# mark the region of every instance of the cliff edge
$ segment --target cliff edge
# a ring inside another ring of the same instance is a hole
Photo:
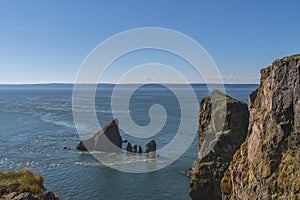
[[[241,147],[235,154],[233,159],[221,182],[223,199],[300,199],[300,81],[300,55],[295,55],[274,61],[272,65],[266,68],[261,70],[261,76],[260,87],[250,94],[248,106],[250,114],[248,135]]]

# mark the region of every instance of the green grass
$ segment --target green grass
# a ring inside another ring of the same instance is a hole
[[[289,61],[295,59],[300,58],[300,54],[294,54],[296,55],[287,56],[280,59],[275,60],[275,62],[282,61]]]
[[[29,170],[23,169],[25,170],[4,172],[0,171],[0,197],[6,194],[8,194],[12,192],[22,193],[23,192],[29,192],[33,195],[37,195],[41,194],[46,191],[44,187],[43,186],[43,178],[42,174],[35,175],[31,172]]]

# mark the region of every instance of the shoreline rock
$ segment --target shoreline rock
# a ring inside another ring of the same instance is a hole
[[[8,194],[1,197],[0,196],[0,200],[60,200],[60,198],[55,195],[55,194],[50,191],[47,191],[42,194],[37,196],[35,196],[28,192],[19,193],[15,192],[12,192]]]

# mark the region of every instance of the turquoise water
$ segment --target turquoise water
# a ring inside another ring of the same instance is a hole
[[[196,158],[198,146],[196,138],[186,153],[171,165],[159,171],[139,174],[133,174],[117,171],[102,164],[88,153],[79,153],[75,149],[80,139],[75,128],[72,115],[72,85],[51,84],[53,85],[22,85],[18,86],[8,85],[0,85],[0,169],[5,170],[28,168],[36,173],[43,172],[46,187],[63,198],[76,199],[170,199],[189,199],[188,193],[189,189],[189,178],[182,174],[181,171],[189,169]],[[153,137],[158,142],[158,148],[167,144],[175,136],[180,120],[180,107],[173,93],[163,87],[156,85],[148,85],[137,90],[130,103],[130,113],[134,121],[141,126],[149,123],[148,110],[151,105],[158,103],[164,106],[167,112],[168,116],[165,126],[158,134]],[[99,122],[102,126],[112,119],[110,99],[114,85],[103,85],[97,88],[96,99],[96,111]],[[259,86],[256,85],[227,85],[226,90],[228,95],[247,102],[248,94]],[[121,131],[122,137],[134,143],[140,144],[143,148],[150,139],[141,139],[130,136]],[[193,85],[199,101],[209,93],[204,85]],[[64,147],[70,147],[72,150],[64,150]]]

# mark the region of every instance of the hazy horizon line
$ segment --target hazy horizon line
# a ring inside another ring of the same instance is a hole
[[[99,85],[103,84],[108,85],[135,85],[144,84],[142,85],[151,84],[162,84],[179,85],[187,85],[187,83],[150,83],[79,83],[65,82],[67,83],[61,82],[49,82],[45,83],[41,82],[42,83],[0,83],[0,85],[16,85],[14,86],[21,85],[60,85],[72,85],[76,84],[85,85],[95,85],[95,84]],[[188,83],[190,84],[194,84],[213,85],[219,85],[223,84],[232,85],[244,84],[251,85],[259,85],[259,83],[245,83],[241,82],[231,83],[205,83],[201,82],[197,83],[196,82],[192,83]]]

